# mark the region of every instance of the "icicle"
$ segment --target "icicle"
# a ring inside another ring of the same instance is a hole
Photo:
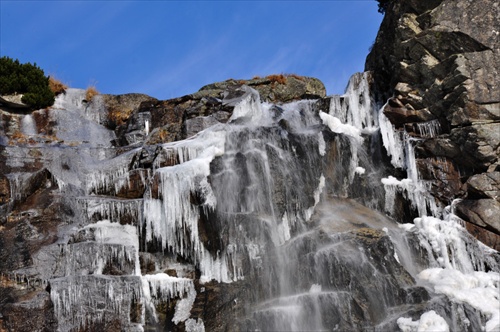
[[[421,137],[429,138],[432,138],[438,136],[441,132],[441,128],[439,120],[435,119],[437,120],[432,120],[427,122],[419,123],[416,124]]]
[[[97,275],[102,274],[105,266],[113,266],[124,272],[124,274],[137,275],[138,273],[136,268],[137,264],[137,247],[128,245],[101,243],[86,241],[87,242],[76,243],[62,246],[62,252],[63,256],[61,269],[64,276],[78,275],[95,274]]]
[[[129,174],[128,165],[121,165],[118,167],[107,167],[100,171],[94,171],[88,175],[87,186],[87,193],[89,194],[95,191],[100,193],[101,192],[106,192],[112,194],[117,192],[123,187],[129,183]]]
[[[321,156],[325,156],[326,152],[326,143],[324,139],[323,134],[321,131],[319,134],[318,132],[318,146],[319,152]]]
[[[133,300],[142,297],[141,285],[141,281],[140,277],[132,276],[116,277],[102,276],[92,276],[76,276],[52,279],[50,282],[51,290],[51,299],[54,306],[54,311],[58,324],[58,331],[70,331],[76,329],[84,329],[95,322],[101,322],[109,315],[118,319],[124,328],[132,325],[129,314]]]
[[[216,146],[220,144],[220,136],[213,136],[217,145],[206,147],[198,157],[178,165],[157,169],[156,174],[159,179],[159,190],[162,200],[149,198],[144,200],[144,220],[146,232],[146,240],[150,241],[154,238],[161,240],[162,247],[178,254],[183,257],[190,257],[198,264],[202,273],[202,279],[206,281],[213,279],[226,282],[230,281],[227,266],[226,257],[212,258],[199,238],[198,227],[199,214],[198,207],[191,204],[191,194],[197,191],[203,194],[206,199],[205,203],[207,208],[213,207],[216,202],[210,186],[206,178],[210,173],[209,165],[213,158],[221,153],[221,149]]]
[[[372,104],[369,87],[368,79],[369,72],[354,74],[349,81],[345,94],[341,96],[334,96],[331,98],[329,114],[339,119],[343,122],[365,132],[373,132],[378,126],[377,118],[375,115],[375,110]]]
[[[403,168],[407,173],[407,178],[400,181],[395,180],[391,175],[388,179],[381,179],[386,189],[386,211],[391,213],[393,208],[393,200],[395,196],[395,190],[402,192],[404,197],[410,200],[413,208],[417,209],[420,216],[425,216],[429,215],[440,216],[441,210],[436,201],[429,192],[429,184],[419,178],[414,149],[414,145],[415,139],[411,138],[407,132],[397,130],[380,110],[379,117],[380,128],[384,145],[394,167]],[[390,186],[396,186],[396,189]]]
[[[383,144],[388,154],[391,158],[391,162],[394,167],[401,168],[405,167],[405,156],[404,152],[406,132],[403,132],[396,129],[394,127],[387,117],[383,113],[384,105],[379,112],[379,120],[380,130],[382,138]]]
[[[139,221],[142,220],[143,203],[143,199],[129,199],[129,200],[99,197],[90,196],[78,199],[78,203],[82,210],[86,212],[85,215],[88,223],[92,223],[96,220],[108,220],[113,223],[120,223],[124,218],[129,218],[139,224]]]
[[[196,293],[192,279],[172,277],[163,273],[142,276],[144,280],[149,284],[149,292],[150,300],[156,305],[174,298],[181,298],[180,302],[177,302],[174,316],[172,320],[176,325],[180,322],[186,321],[190,316],[190,312],[196,296]]]
[[[318,186],[316,190],[314,192],[314,205],[310,207],[306,210],[305,217],[305,221],[309,221],[312,216],[314,209],[316,206],[320,201],[320,197],[322,193],[325,186],[325,179],[323,175],[323,173],[320,177]]]

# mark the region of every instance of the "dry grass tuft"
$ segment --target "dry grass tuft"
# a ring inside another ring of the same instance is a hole
[[[16,140],[20,140],[28,138],[24,135],[21,131],[16,131],[12,134],[11,138]]]
[[[169,133],[167,129],[164,128],[160,128],[157,134],[160,141],[165,141],[168,137]]]
[[[108,113],[108,119],[110,123],[111,126],[115,128],[118,126],[125,125],[128,120],[133,112],[133,110],[129,108],[121,108],[123,109],[115,108],[111,108]]]
[[[274,83],[275,82],[281,84],[286,84],[286,76],[282,74],[278,74],[280,75],[270,75],[265,78],[267,79]]]
[[[25,135],[21,132],[19,131],[15,131],[11,136],[8,143],[11,146],[13,146],[21,144],[31,144],[35,143],[33,139]]]
[[[269,80],[273,83],[286,84],[287,78],[290,77],[294,78],[298,80],[304,81],[304,77],[296,74],[291,73],[293,74],[287,74],[271,75],[264,77]]]
[[[100,94],[94,85],[89,85],[91,86],[87,87],[85,96],[86,100],[90,102],[94,96]]]
[[[292,77],[298,80],[304,81],[304,77],[296,74],[291,73],[293,74],[285,74],[286,77]]]
[[[68,87],[68,86],[52,76],[50,76],[49,79],[49,87],[52,92],[56,95],[63,93]]]

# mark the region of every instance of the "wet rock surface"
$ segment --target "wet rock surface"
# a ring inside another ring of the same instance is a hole
[[[348,111],[367,109],[367,73],[353,77],[353,97],[332,97],[262,108],[259,94],[247,85],[226,87],[221,100],[182,98],[164,101],[132,99],[135,108],[125,122],[113,129],[108,126],[107,106],[96,99],[90,104],[81,102],[82,92],[74,90],[59,98],[59,108],[37,112],[36,131],[25,131],[23,138],[13,135],[17,127],[23,131],[22,116],[3,115],[8,144],[2,147],[2,209],[4,217],[0,230],[0,270],[4,277],[0,290],[5,295],[0,307],[3,328],[9,331],[86,331],[189,330],[318,329],[334,326],[347,330],[376,326],[381,329],[398,326],[396,320],[402,314],[416,319],[430,309],[438,312],[456,327],[462,323],[450,315],[450,303],[417,282],[416,271],[431,264],[434,254],[419,246],[418,232],[410,233],[412,262],[401,261],[397,253],[406,252],[399,241],[405,237],[391,219],[346,197],[352,196],[364,204],[380,209],[384,207],[383,187],[378,168],[388,167],[384,157],[360,152],[378,142],[375,131],[366,132],[363,139],[351,125],[335,128],[324,123],[320,113],[339,106],[345,123],[353,123]],[[439,183],[436,190],[450,199],[459,179],[458,172],[443,159],[426,162],[425,180]],[[474,200],[494,201],[496,175],[472,179],[466,190]],[[484,324],[474,309],[462,304],[461,309],[475,328]],[[72,119],[81,129],[70,133],[61,125]],[[42,129],[54,137],[42,140]],[[445,183],[443,174],[453,174]],[[409,208],[401,205],[401,216]],[[91,123],[90,132],[82,129]],[[33,311],[29,319],[21,319]]]

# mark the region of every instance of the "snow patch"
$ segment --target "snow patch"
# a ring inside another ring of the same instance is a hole
[[[427,331],[431,332],[449,332],[449,327],[444,318],[439,315],[433,310],[422,314],[419,320],[414,321],[410,318],[406,318],[402,317],[397,320],[397,323],[402,332],[423,332]]]
[[[321,111],[320,110],[319,115],[323,122],[323,124],[327,125],[330,129],[333,132],[347,135],[354,138],[359,142],[363,141],[360,130],[352,125],[342,123],[340,119]]]
[[[466,303],[482,312],[488,319],[484,327],[485,331],[498,331],[500,327],[500,274],[496,272],[487,272],[475,271],[466,273],[450,268],[431,268],[422,271],[418,276],[421,280],[429,282],[437,293],[444,294],[454,301],[460,303]]]

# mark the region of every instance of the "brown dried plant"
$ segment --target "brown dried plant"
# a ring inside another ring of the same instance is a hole
[[[100,94],[94,85],[91,85],[87,87],[85,95],[86,100],[90,102],[94,96]]]
[[[265,78],[271,81],[271,82],[275,82],[281,84],[286,84],[286,76],[282,74],[278,74],[280,75],[270,75]]]
[[[292,77],[298,80],[304,81],[304,77],[296,74],[291,73],[293,74],[285,74],[286,77]]]
[[[14,146],[12,145],[21,144],[26,144],[28,141],[28,137],[20,131],[18,130],[16,130],[11,136],[9,140],[9,145]]]
[[[68,87],[68,86],[56,78],[52,76],[50,76],[49,79],[49,87],[52,92],[56,95],[57,95],[64,92]]]

